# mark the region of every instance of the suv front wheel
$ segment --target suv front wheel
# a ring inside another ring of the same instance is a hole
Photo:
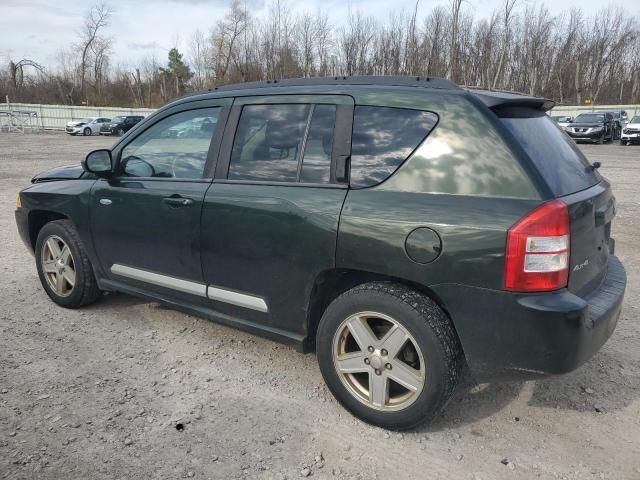
[[[69,220],[58,220],[46,224],[39,232],[36,243],[35,254],[38,274],[43,287],[50,298],[56,303],[67,308],[77,308],[92,303],[98,299],[100,294],[89,259],[73,225]]]
[[[422,294],[399,284],[376,282],[358,286],[344,293],[331,303],[325,312],[318,327],[317,340],[317,356],[322,374],[329,388],[340,403],[348,410],[367,423],[394,430],[408,429],[429,420],[442,409],[450,397],[458,381],[462,365],[462,350],[450,320],[434,301]]]

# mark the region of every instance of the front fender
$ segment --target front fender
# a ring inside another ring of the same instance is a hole
[[[92,263],[98,265],[97,258],[91,240],[89,214],[90,191],[96,179],[76,179],[72,180],[52,181],[33,184],[20,192],[21,206],[15,214],[22,237],[24,229],[31,234],[32,223],[37,216],[49,213],[53,214],[54,218],[68,218],[74,225]],[[26,223],[22,228],[19,222]]]

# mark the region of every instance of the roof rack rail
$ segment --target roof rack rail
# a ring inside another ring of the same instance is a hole
[[[197,95],[211,92],[280,87],[303,86],[356,85],[406,86],[445,89],[460,89],[456,84],[446,79],[438,77],[422,76],[334,76],[330,77],[318,77],[298,78],[275,80],[269,80],[232,84],[211,88],[205,91],[194,92],[185,96]]]

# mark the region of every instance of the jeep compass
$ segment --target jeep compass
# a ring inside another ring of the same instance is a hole
[[[338,77],[274,81],[227,86],[181,98],[150,115],[117,140],[111,149],[92,151],[80,165],[43,172],[19,193],[16,220],[22,240],[32,252],[43,289],[56,304],[75,309],[99,300],[102,291],[124,292],[280,341],[304,352],[315,351],[324,380],[341,405],[364,421],[390,429],[408,429],[433,418],[449,399],[466,364],[479,381],[535,377],[572,371],[593,356],[613,333],[620,312],[627,279],[611,234],[616,205],[610,184],[546,113],[554,103],[530,96],[460,88],[444,79],[421,77]]]

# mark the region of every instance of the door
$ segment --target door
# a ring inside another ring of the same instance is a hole
[[[205,107],[182,110],[172,109],[157,117],[132,140],[114,150],[113,154],[117,161],[117,174],[113,179],[96,181],[91,194],[91,224],[94,244],[103,270],[112,281],[129,284],[142,289],[159,290],[167,295],[203,295],[200,255],[200,218],[205,191],[210,185],[213,167],[228,110],[224,105],[209,104]]]
[[[351,96],[279,96],[236,99],[229,118],[213,185],[206,194],[202,218],[202,265],[210,302],[215,310],[275,336],[299,340],[306,332],[307,308],[314,282],[327,270],[334,268],[338,221],[347,190],[344,170],[349,156],[353,105]]]

